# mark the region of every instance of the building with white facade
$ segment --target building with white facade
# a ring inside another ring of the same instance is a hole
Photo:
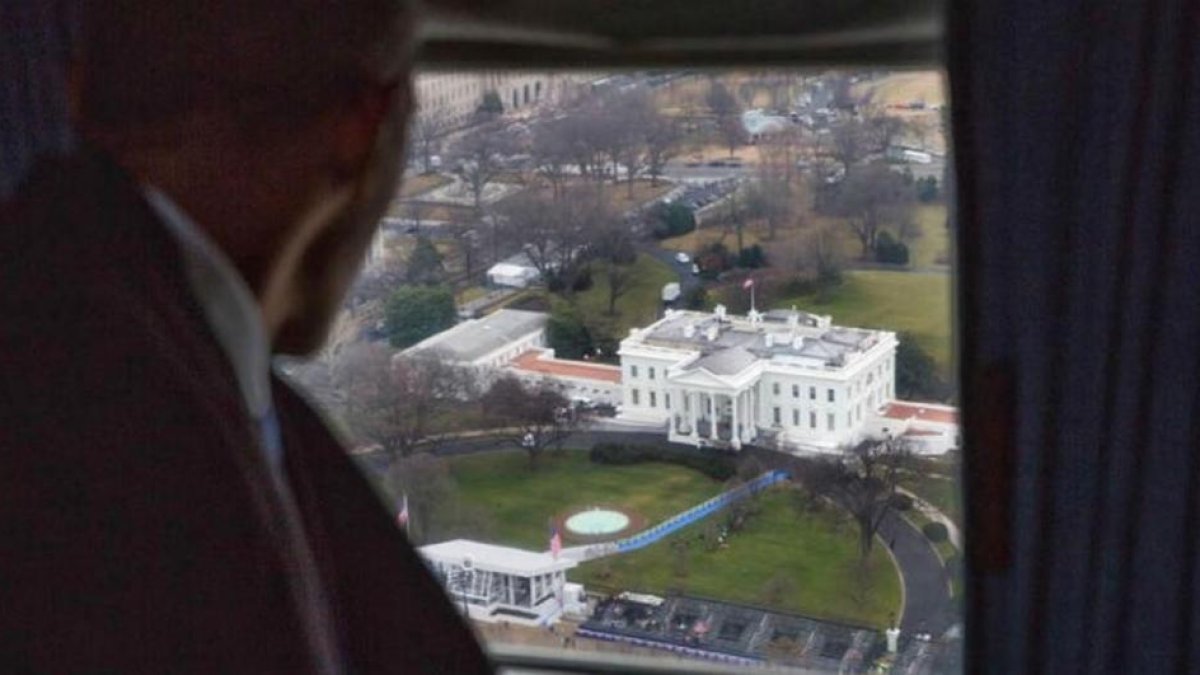
[[[407,356],[415,355],[419,353],[434,355],[446,362],[461,366],[474,367],[482,373],[484,369],[496,370],[503,367],[527,351],[543,347],[545,343],[545,325],[549,317],[544,313],[507,309],[502,309],[481,318],[463,321],[404,350],[401,354]]]
[[[580,585],[566,583],[566,571],[578,564],[575,560],[545,552],[536,552],[460,539],[421,547],[419,551],[434,574],[442,583],[452,601],[470,618],[486,622],[506,621],[531,625],[546,625],[556,622],[563,613],[580,613],[579,604],[586,603]]]
[[[833,451],[859,442],[874,428],[870,420],[893,400],[896,338],[893,332],[833,326],[829,317],[792,310],[775,310],[743,316],[727,315],[722,305],[714,312],[668,311],[665,317],[644,329],[634,329],[620,345],[624,417],[666,423],[669,440],[699,446],[710,445],[739,449],[745,443],[813,451]]]
[[[512,374],[528,383],[549,380],[561,387],[563,395],[575,401],[616,405],[621,403],[621,368],[612,365],[555,358],[554,350],[546,348],[545,327],[549,317],[546,313],[508,309],[501,309],[480,318],[464,321],[400,352],[399,356],[431,355],[451,364],[472,369],[479,386],[486,387],[502,374]]]
[[[534,73],[515,71],[477,71],[473,72],[434,72],[418,74],[415,80],[416,99],[421,113],[436,119],[447,129],[462,127],[470,122],[487,92],[494,91],[500,98],[506,114],[528,111],[541,104],[558,102],[569,96],[575,87],[579,87],[592,77],[585,74],[569,73]]]

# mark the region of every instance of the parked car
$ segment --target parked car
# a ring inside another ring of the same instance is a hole
[[[687,264],[691,262],[690,256],[684,252],[678,252],[675,256],[676,261],[681,264]]]

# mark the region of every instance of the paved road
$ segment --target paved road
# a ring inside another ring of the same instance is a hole
[[[710,167],[706,166],[692,167],[686,166],[684,162],[676,160],[667,164],[663,170],[663,176],[678,182],[697,183],[716,181],[727,178],[752,175],[754,171],[753,167],[743,165],[741,168],[727,167]]]
[[[691,271],[692,263],[683,264],[676,261],[675,256],[677,252],[664,249],[653,242],[643,242],[637,247],[643,252],[655,258],[665,264],[677,275],[683,296],[687,295],[690,290],[701,285],[701,281],[698,275],[694,275]]]
[[[910,523],[894,513],[889,513],[879,528],[878,535],[888,545],[902,572],[905,597],[905,605],[900,628],[907,633],[927,633],[939,638],[952,626],[959,621],[954,602],[949,595],[949,579],[940,559],[926,537]]]

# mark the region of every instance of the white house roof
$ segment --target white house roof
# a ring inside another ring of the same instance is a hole
[[[546,313],[507,309],[502,309],[484,317],[460,323],[405,350],[406,354],[421,352],[436,352],[442,359],[466,363],[471,363],[516,341],[535,332],[543,330],[548,318]]]
[[[739,346],[720,350],[702,357],[691,363],[686,369],[702,368],[715,375],[733,375],[739,373],[757,361],[758,357]]]
[[[681,356],[699,353],[699,358],[683,367],[686,372],[701,369],[718,376],[729,376],[744,372],[759,360],[783,365],[808,363],[836,369],[846,366],[853,354],[867,352],[889,334],[881,331],[833,326],[827,317],[786,310],[772,310],[753,320],[749,317],[688,311],[674,311],[647,328],[635,332],[622,342],[623,353],[640,346],[677,353]]]
[[[469,559],[473,567],[481,569],[520,576],[530,576],[568,569],[577,566],[577,561],[561,556],[557,558],[547,552],[533,552],[515,548],[495,545],[462,539],[459,539],[420,547],[419,551],[423,556],[432,561],[459,564]]]

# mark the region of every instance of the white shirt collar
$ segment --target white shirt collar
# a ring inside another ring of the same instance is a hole
[[[165,193],[151,185],[144,185],[143,191],[148,203],[161,219],[178,243],[182,252],[189,284],[219,344],[231,364],[249,414],[255,419],[262,419],[271,408],[270,377],[270,351],[259,307],[252,293],[242,277],[225,254]]]

